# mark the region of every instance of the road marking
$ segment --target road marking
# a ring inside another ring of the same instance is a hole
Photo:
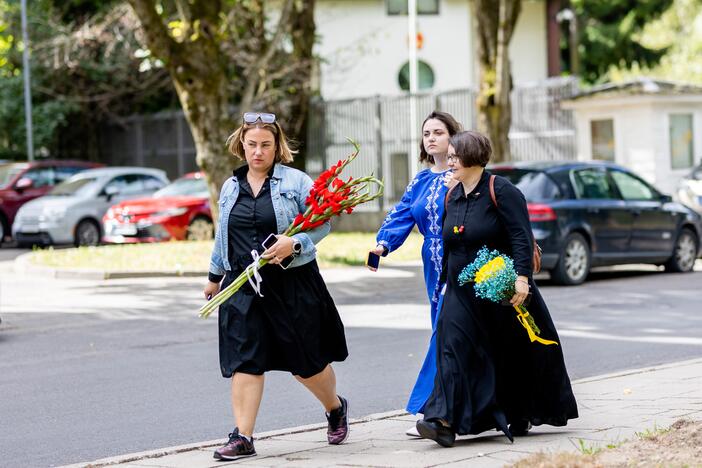
[[[558,331],[559,335],[568,337],[600,340],[647,343],[685,345],[702,346],[702,338],[674,336],[626,336],[592,332],[575,330],[564,329]]]

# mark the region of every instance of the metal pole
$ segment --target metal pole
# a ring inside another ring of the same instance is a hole
[[[26,124],[27,152],[28,160],[33,162],[34,158],[33,136],[32,117],[31,87],[30,86],[31,79],[29,61],[29,43],[27,27],[26,0],[21,0],[21,20],[23,44],[23,67],[24,89],[25,115]]]
[[[416,94],[418,90],[418,79],[417,74],[418,70],[417,47],[417,11],[416,0],[408,0],[408,24],[409,46],[409,71],[410,85],[409,89],[410,95],[410,158],[411,178],[417,173],[418,169],[417,109]]]

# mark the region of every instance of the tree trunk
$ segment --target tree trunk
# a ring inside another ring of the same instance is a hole
[[[293,105],[291,114],[295,119],[291,121],[290,136],[296,141],[299,153],[293,165],[303,170],[308,150],[307,137],[309,118],[309,104],[311,96],[315,91],[311,87],[314,62],[313,49],[316,36],[316,25],[314,19],[315,0],[299,0],[294,3],[292,15],[292,27],[293,59],[306,64],[301,71],[301,83],[306,84],[299,88]]]
[[[477,99],[477,105],[479,114],[478,127],[480,131],[489,135],[493,148],[493,162],[511,160],[510,146],[508,137],[511,124],[511,107],[510,94],[512,86],[509,58],[509,45],[521,8],[521,0],[476,0],[474,12],[477,19],[478,51],[480,82]]]
[[[236,162],[233,155],[229,154],[225,143],[229,135],[233,132],[234,126],[228,112],[228,102],[225,82],[210,76],[211,80],[207,83],[213,86],[194,86],[174,77],[173,81],[185,116],[189,124],[196,148],[196,163],[205,175],[210,193],[210,208],[214,221],[218,219],[218,202],[220,190],[224,182],[231,174]]]
[[[128,0],[142,24],[147,44],[150,50],[163,61],[171,77],[195,142],[197,164],[205,175],[210,193],[210,207],[214,222],[218,219],[218,202],[220,187],[230,175],[234,164],[233,157],[227,155],[225,142],[233,127],[228,111],[227,77],[225,65],[217,43],[216,34],[220,3],[215,0],[204,2],[190,2],[190,13],[197,12],[197,31],[192,31],[196,23],[186,25],[187,34],[196,33],[198,39],[177,43],[169,34],[157,10],[153,0]],[[179,3],[180,8],[187,8],[187,4]]]

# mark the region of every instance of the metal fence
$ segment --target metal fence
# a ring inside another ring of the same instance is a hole
[[[109,165],[153,167],[163,169],[167,173],[169,178],[174,179],[188,172],[199,170],[196,161],[196,151],[193,139],[187,122],[182,111],[168,111],[150,115],[141,115],[131,116],[110,125],[102,129],[100,135],[101,154],[105,163]]]
[[[360,208],[369,211],[384,210],[399,200],[412,174],[412,147],[419,144],[419,140],[412,141],[410,117],[410,95],[312,102],[307,140],[306,169],[313,177],[334,162],[347,156],[353,148],[345,138],[351,137],[361,145],[361,153],[353,165],[349,167],[350,175],[364,175],[372,172],[385,180],[386,190],[384,200]],[[577,80],[572,78],[555,78],[529,86],[517,87],[512,94],[512,127],[510,136],[513,160],[559,160],[575,158],[575,134],[572,111],[560,109],[560,101],[577,92]],[[162,168],[172,178],[197,169],[194,144],[189,128],[181,111],[171,111],[145,116],[133,116],[105,128],[101,133],[101,149],[105,162],[112,165],[135,165]],[[477,119],[474,89],[464,89],[433,94],[419,94],[415,96],[419,122],[434,109],[449,112],[467,128],[477,128]]]
[[[361,145],[362,151],[353,166],[354,175],[372,172],[383,177],[386,183],[386,193],[382,208],[378,203],[361,207],[369,211],[383,209],[399,200],[412,174],[412,147],[419,144],[419,130],[413,142],[411,133],[410,112],[410,96],[388,97],[377,96],[370,98],[313,102],[308,138],[309,151],[306,157],[307,171],[314,174],[347,155],[352,147],[345,139],[350,136]],[[561,109],[560,101],[573,95],[578,89],[577,78],[556,78],[528,86],[518,87],[512,93],[512,128],[510,132],[512,159],[517,161],[534,160],[567,160],[576,158],[575,128],[571,111]],[[434,109],[451,113],[466,128],[477,128],[476,93],[472,88],[433,94],[419,94],[415,96],[419,122]]]

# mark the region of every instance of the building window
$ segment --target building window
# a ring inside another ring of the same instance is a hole
[[[434,83],[434,73],[431,67],[426,63],[420,60],[418,63],[418,89],[429,89],[433,87]],[[406,62],[401,68],[398,75],[398,82],[401,89],[408,92],[410,87],[409,66],[409,62]]]
[[[416,0],[417,14],[422,15],[439,15],[439,0]],[[387,15],[408,15],[408,4],[407,0],[386,0]]]
[[[692,114],[669,114],[669,121],[670,148],[671,160],[672,169],[684,169],[692,167],[693,163],[693,118]]]
[[[591,131],[592,159],[596,160],[615,161],[615,145],[613,125],[613,119],[607,119],[605,120],[595,120],[591,121]]]

